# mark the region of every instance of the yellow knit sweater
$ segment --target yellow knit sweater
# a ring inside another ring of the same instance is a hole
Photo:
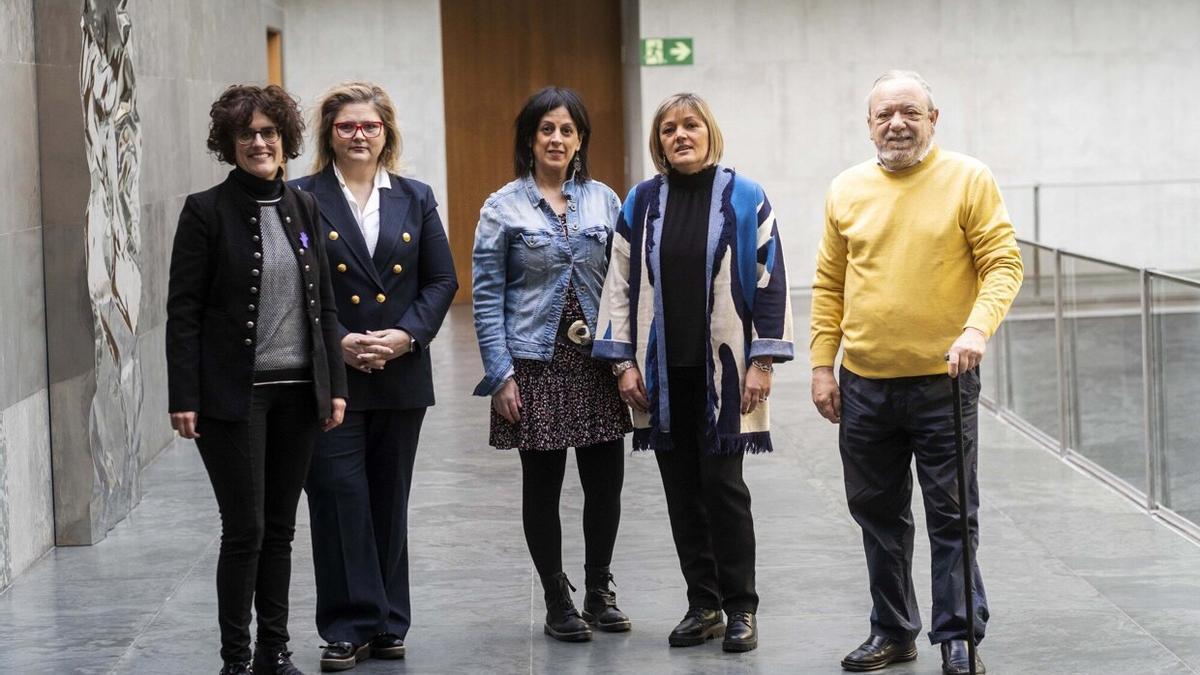
[[[1023,268],[1010,219],[994,179],[985,165],[967,156],[933,147],[921,163],[898,172],[887,172],[873,160],[852,167],[834,179],[826,199],[826,222],[813,285],[810,350],[812,367],[833,366],[840,344],[844,348],[843,365],[855,374],[873,379],[945,373],[944,354],[966,327],[976,328],[990,337],[1002,321],[1022,283]]]

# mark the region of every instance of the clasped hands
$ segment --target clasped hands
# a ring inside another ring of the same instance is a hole
[[[986,351],[987,339],[982,331],[968,326],[954,342],[946,354],[947,370],[948,375],[953,378],[978,366]],[[834,424],[841,422],[841,399],[840,390],[831,366],[822,366],[812,369],[812,399],[819,413]]]
[[[382,369],[386,362],[409,353],[412,347],[412,336],[402,329],[390,328],[382,330],[371,330],[364,333],[349,333],[341,341],[342,352],[345,363],[359,371],[366,373]]]

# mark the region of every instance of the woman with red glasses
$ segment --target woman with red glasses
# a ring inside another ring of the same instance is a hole
[[[294,186],[315,195],[321,213],[319,231],[327,249],[338,312],[337,330],[349,386],[349,402],[343,425],[319,439],[305,488],[309,502],[317,592],[316,620],[319,633],[328,643],[321,656],[321,670],[348,670],[365,658],[402,659],[410,620],[407,539],[407,506],[419,434],[427,407],[434,404],[429,345],[440,327],[458,286],[448,243],[429,185],[397,175],[402,144],[393,102],[383,89],[369,82],[349,82],[334,87],[319,100],[316,113],[316,156],[313,174],[295,181]]]

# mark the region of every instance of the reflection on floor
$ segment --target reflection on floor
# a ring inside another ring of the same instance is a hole
[[[808,400],[808,365],[803,359],[779,369],[771,401],[777,453],[746,459],[756,518],[761,648],[743,655],[724,654],[717,643],[686,649],[668,649],[665,636],[686,608],[656,466],[651,456],[628,457],[622,526],[613,567],[621,606],[635,621],[631,634],[598,634],[592,643],[561,644],[542,635],[543,604],[521,535],[518,462],[512,454],[486,448],[487,401],[468,396],[480,373],[468,309],[456,307],[434,347],[439,403],[427,416],[411,509],[414,625],[405,662],[366,662],[354,672],[475,673],[686,673],[709,672],[838,673],[838,659],[867,635],[870,608],[859,532],[846,513],[834,427],[819,419]],[[979,554],[991,601],[992,621],[981,651],[992,673],[1196,673],[1200,662],[1200,548],[1144,514],[1131,503],[1059,461],[989,415],[982,416],[982,544]],[[54,550],[0,595],[0,626],[5,627],[0,673],[216,673],[219,665],[214,586],[218,525],[216,507],[202,467],[191,444],[176,443],[145,471],[143,503],[98,546]],[[301,504],[292,587],[291,647],[302,670],[316,672],[320,641],[312,622],[314,598],[306,507]],[[570,460],[564,491],[564,562],[573,582],[582,582],[581,493]],[[939,673],[939,652],[922,640],[918,661],[889,669],[892,673]],[[919,534],[914,568],[928,626],[928,545]],[[807,307],[797,302],[798,326],[807,318]]]

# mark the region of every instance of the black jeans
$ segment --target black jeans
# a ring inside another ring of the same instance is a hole
[[[379,633],[392,633],[404,639],[411,625],[407,524],[409,498],[418,443],[426,408],[402,410],[383,409],[347,412],[343,424],[320,437],[306,484],[311,525],[317,596],[316,623],[320,636],[330,643],[341,641],[363,644]]]
[[[231,421],[199,417],[197,444],[213,487],[223,524],[217,573],[218,620],[222,639],[221,656],[226,663],[251,659],[249,626],[252,604],[257,616],[257,643],[278,649],[288,644],[288,599],[291,565],[291,552],[297,504],[319,428],[312,383],[259,385],[253,388],[249,420]]]
[[[962,574],[962,550],[956,468],[956,451],[951,380],[945,375],[883,379],[865,379],[843,368],[840,372],[842,417],[839,434],[845,486],[850,512],[862,529],[873,605],[871,620],[873,634],[904,641],[914,639],[922,629],[911,572],[915,528],[911,510],[913,480],[910,467],[914,457],[926,510],[926,524],[931,545],[933,613],[929,637],[932,643],[966,638],[966,615]],[[964,444],[966,461],[969,526],[973,552],[978,546],[977,415],[980,381],[977,369],[962,374]],[[974,560],[975,639],[982,641],[989,615],[982,578]]]
[[[687,588],[688,606],[735,611],[757,611],[759,599],[755,589],[755,565],[756,547],[750,492],[743,479],[741,453],[726,455],[708,455],[705,427],[708,387],[704,367],[686,368],[668,368],[672,449],[656,452],[666,498],[673,536]]]
[[[576,448],[576,459],[584,496],[583,523],[585,546],[585,562],[587,566],[605,567],[610,565],[620,520],[621,508],[620,498],[624,474],[624,449],[623,438],[607,442]],[[562,572],[561,529],[559,506],[562,482],[565,474],[566,449],[545,451],[541,450],[519,451],[522,467],[522,513],[525,536],[535,567],[541,577]]]

